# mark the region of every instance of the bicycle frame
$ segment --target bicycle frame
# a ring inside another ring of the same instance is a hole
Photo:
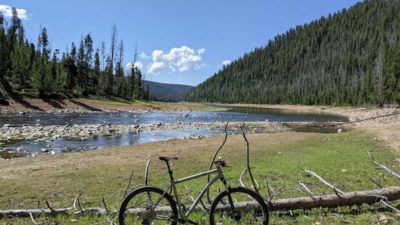
[[[217,169],[215,169],[200,173],[190,176],[175,180],[175,179],[170,181],[172,182],[164,189],[164,193],[156,203],[153,208],[155,208],[161,200],[165,194],[169,192],[171,188],[174,193],[176,199],[176,203],[178,207],[178,210],[180,218],[183,219],[187,220],[189,216],[194,210],[206,192],[210,187],[212,185],[218,180],[224,181],[223,182],[226,188],[226,183],[224,179],[223,173],[220,166],[217,166]],[[176,186],[176,184],[183,183],[187,181],[193,180],[204,176],[210,175],[213,174],[218,174],[214,177],[207,183],[186,212],[182,209],[181,204]]]

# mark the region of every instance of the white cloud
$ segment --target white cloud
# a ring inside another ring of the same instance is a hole
[[[197,52],[199,55],[204,53],[205,52],[205,48],[200,48],[202,49],[197,50]]]
[[[159,72],[168,67],[172,71],[179,71],[181,72],[186,71],[192,68],[198,69],[204,66],[201,63],[202,59],[201,55],[205,52],[204,48],[199,49],[196,51],[190,47],[184,46],[176,48],[172,48],[167,54],[162,50],[154,50],[152,53],[152,61],[148,68],[148,73],[154,74]]]
[[[0,11],[4,16],[5,17],[12,17],[12,7],[8,5],[6,5],[0,4]],[[17,9],[18,17],[21,19],[28,20],[28,15],[26,10],[24,9]]]
[[[163,62],[154,62],[150,64],[148,69],[148,73],[153,74],[157,73],[163,70],[165,66],[165,63]]]
[[[134,66],[140,70],[143,68],[143,63],[142,63],[138,61],[134,63]],[[133,62],[130,62],[125,66],[129,69],[133,68],[132,67]]]
[[[232,63],[231,62],[230,60],[224,60],[222,63],[223,66],[227,66]]]
[[[146,60],[151,58],[148,56],[143,52],[139,54],[139,56],[140,58]]]

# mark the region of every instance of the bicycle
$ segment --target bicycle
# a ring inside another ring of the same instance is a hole
[[[146,225],[155,224],[170,224],[175,225],[179,223],[183,224],[187,223],[194,224],[198,224],[188,219],[200,202],[202,198],[207,191],[217,180],[221,180],[225,190],[216,196],[210,207],[209,212],[209,220],[211,225],[222,224],[257,224],[268,225],[269,218],[267,205],[263,198],[255,192],[249,189],[241,187],[230,187],[225,180],[222,168],[227,166],[225,162],[222,158],[214,162],[217,168],[211,170],[175,180],[170,166],[169,161],[179,159],[175,157],[159,157],[160,160],[166,163],[170,180],[170,184],[164,189],[151,186],[143,186],[135,189],[129,194],[125,198],[120,208],[119,215],[119,221],[120,225],[136,224],[142,224]],[[177,184],[212,174],[217,174],[205,186],[187,210],[181,203],[176,184]],[[249,198],[253,201],[239,202]],[[172,191],[174,195],[171,195]]]

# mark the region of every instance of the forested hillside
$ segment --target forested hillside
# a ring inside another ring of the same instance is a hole
[[[6,21],[0,11],[0,96],[23,97],[23,96],[38,97],[75,97],[95,95],[110,97],[120,97],[128,99],[142,99],[147,97],[148,93],[143,84],[141,71],[135,67],[131,67],[126,71],[124,63],[124,42],[116,40],[116,26],[112,30],[110,47],[107,54],[105,42],[101,42],[101,47],[94,49],[94,41],[90,34],[84,35],[77,45],[73,41],[65,53],[58,49],[51,49],[51,45],[46,28],[42,28],[36,44],[25,39],[25,31],[21,21],[18,17],[17,10],[13,7],[13,15],[10,21]]]
[[[194,87],[193,86],[176,84],[172,84],[162,83],[144,80],[144,84],[149,90],[149,99],[151,100],[162,101],[175,102],[182,101],[184,100],[187,93],[191,91]]]
[[[187,100],[192,101],[223,102],[313,104],[350,104],[355,105],[366,104],[379,104],[400,102],[400,0],[370,0],[356,5],[349,9],[344,9],[340,12],[292,29],[268,42],[265,47],[257,48],[225,67],[188,94]]]

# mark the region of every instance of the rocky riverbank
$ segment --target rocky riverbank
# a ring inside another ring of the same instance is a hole
[[[58,125],[42,126],[44,125],[29,126],[13,127],[7,124],[0,127],[0,143],[7,143],[21,141],[33,141],[37,142],[42,141],[51,141],[59,138],[84,140],[96,136],[103,136],[120,135],[124,133],[138,133],[144,131],[182,130],[206,128],[222,130],[226,123],[219,122],[209,123],[180,123],[163,123],[139,125],[125,125],[121,124],[111,125],[102,124],[64,125]],[[255,133],[261,132],[266,133],[270,133],[285,132],[291,130],[288,127],[276,122],[263,122],[246,122],[246,129],[248,132]],[[229,126],[229,132],[239,131],[241,123],[237,122],[232,122]]]

